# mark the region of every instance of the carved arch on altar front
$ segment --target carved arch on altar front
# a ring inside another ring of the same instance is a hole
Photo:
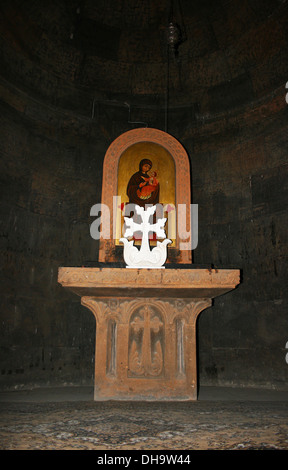
[[[110,209],[107,211],[102,211],[101,220],[102,227],[109,227],[110,238],[100,236],[99,255],[99,261],[104,263],[123,262],[123,246],[118,246],[116,229],[117,225],[117,209],[119,209],[119,201],[117,197],[120,190],[119,177],[119,171],[122,171],[124,158],[130,158],[131,164],[139,165],[139,159],[144,157],[152,153],[152,159],[163,162],[167,157],[167,165],[170,169],[170,176],[173,167],[174,176],[171,180],[171,192],[176,211],[175,234],[175,240],[172,247],[168,249],[167,263],[191,263],[191,249],[187,249],[191,240],[181,240],[186,242],[186,250],[180,250],[180,232],[189,235],[191,226],[190,215],[191,194],[190,173],[190,164],[188,156],[183,146],[172,136],[158,129],[142,128],[125,132],[113,141],[106,152],[103,165],[102,195],[101,203]],[[177,207],[185,204],[186,212],[181,226],[179,228]],[[168,188],[166,175],[160,184],[162,188],[162,197],[167,201]],[[137,150],[137,161],[133,156],[133,150]],[[160,168],[160,180],[163,173]]]

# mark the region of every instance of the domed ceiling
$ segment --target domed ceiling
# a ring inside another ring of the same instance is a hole
[[[71,101],[97,99],[117,99],[130,102],[163,103],[167,90],[168,76],[170,105],[185,106],[196,103],[202,113],[216,112],[241,106],[270,94],[288,81],[287,53],[288,49],[288,9],[286,0],[185,0],[172,2],[165,0],[85,0],[81,1],[49,0],[42,2],[38,0],[1,0],[0,53],[1,78],[23,92],[51,104],[62,106],[71,106]],[[179,25],[183,40],[177,49],[178,54],[168,53],[167,28],[172,11],[172,21]]]

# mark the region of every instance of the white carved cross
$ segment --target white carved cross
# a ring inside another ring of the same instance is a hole
[[[142,232],[142,242],[141,249],[145,250],[149,249],[149,232],[155,232],[158,237],[162,239],[166,237],[164,226],[167,218],[161,218],[155,223],[150,224],[149,221],[150,216],[154,214],[156,210],[156,206],[148,207],[146,211],[144,208],[137,205],[136,204],[135,209],[137,214],[141,216],[142,220],[142,223],[138,223],[134,222],[132,218],[124,217],[125,221],[127,227],[124,236],[127,237],[133,237],[133,234],[138,231]]]
[[[148,207],[146,211],[142,206],[135,205],[135,210],[137,214],[141,216],[142,223],[138,223],[134,222],[133,218],[124,217],[126,226],[124,237],[133,237],[134,232],[142,232],[142,240],[140,250],[133,246],[133,241],[128,242],[127,238],[121,238],[120,240],[124,245],[124,258],[129,267],[161,267],[165,261],[167,256],[167,244],[172,242],[168,238],[167,240],[164,228],[167,218],[161,218],[155,223],[150,224],[149,219],[156,211],[156,206]],[[150,252],[149,239],[149,232],[155,232],[158,238],[166,239],[161,243],[157,241],[157,246]]]

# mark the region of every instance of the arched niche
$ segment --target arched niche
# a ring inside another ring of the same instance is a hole
[[[176,217],[171,212],[171,220],[174,220],[173,244],[168,248],[167,263],[191,263],[190,234],[191,223],[190,218],[191,191],[190,178],[190,165],[188,156],[182,145],[172,136],[158,129],[141,128],[125,132],[112,142],[105,155],[103,167],[102,197],[101,202],[108,210],[103,211],[101,217],[102,227],[110,227],[110,231],[105,230],[105,239],[101,234],[99,249],[99,261],[104,263],[123,262],[123,245],[119,244],[119,213],[122,204],[126,202],[125,195],[125,187],[134,171],[138,171],[141,158],[149,158],[153,163],[160,185],[160,196],[159,203],[166,204],[175,211]],[[178,217],[178,212],[179,205],[186,208],[184,216]],[[180,249],[184,242],[185,250]],[[108,232],[110,236],[106,237]]]

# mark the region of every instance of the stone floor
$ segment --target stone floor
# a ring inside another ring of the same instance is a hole
[[[109,452],[116,451],[156,451],[231,450],[288,450],[288,392],[280,392],[263,390],[204,387],[200,390],[198,402],[118,402],[114,401],[100,402],[93,402],[93,389],[89,387],[64,387],[6,392],[0,392],[0,450],[93,450]]]

